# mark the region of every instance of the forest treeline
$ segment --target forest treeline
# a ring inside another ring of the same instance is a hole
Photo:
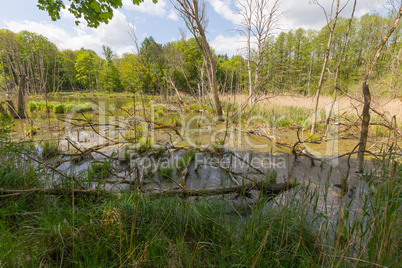
[[[118,58],[109,47],[103,46],[103,55],[97,55],[94,51],[83,48],[79,50],[60,50],[44,36],[26,31],[15,33],[6,29],[0,29],[0,91],[12,92],[17,87],[19,75],[26,74],[28,81],[26,90],[28,94],[65,91],[103,91],[118,92],[122,91],[133,92],[141,91],[148,94],[167,94],[176,90],[199,96],[205,92],[209,92],[206,74],[204,70],[203,57],[194,38],[184,39],[159,45],[152,37],[145,38],[139,46],[138,53],[127,53]],[[320,30],[306,30],[301,28],[271,36],[265,49],[262,80],[265,86],[260,89],[268,93],[277,92],[285,92],[311,94],[315,92],[322,66],[330,28],[325,26]],[[349,91],[360,82],[377,47],[385,33],[392,23],[393,19],[377,14],[367,14],[358,19],[354,19],[339,76],[339,84],[343,90]],[[402,28],[400,24],[380,56],[371,80],[378,85],[378,89],[392,97],[401,95],[402,77],[401,59],[402,55]],[[217,70],[218,88],[220,92],[247,93],[248,74],[247,63],[240,51],[238,55],[232,57],[214,54]],[[349,19],[339,17],[333,38],[324,87],[324,93],[331,93],[333,89],[331,75],[335,71]]]

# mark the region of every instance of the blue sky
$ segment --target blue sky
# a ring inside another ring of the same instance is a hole
[[[82,47],[95,50],[101,57],[102,45],[108,45],[119,56],[126,52],[135,52],[135,46],[128,33],[128,25],[134,26],[140,43],[145,37],[153,36],[156,42],[163,44],[178,39],[180,34],[180,28],[186,29],[182,19],[178,16],[169,0],[158,0],[158,4],[153,4],[151,0],[147,0],[139,6],[135,6],[128,0],[123,0],[123,8],[115,10],[113,19],[106,25],[102,25],[96,29],[88,28],[84,21],[77,27],[74,22],[74,17],[66,10],[62,11],[60,20],[53,23],[47,13],[38,9],[36,0],[0,0],[0,28],[6,28],[16,32],[26,30],[42,34],[61,49],[71,49],[76,50]],[[207,28],[208,38],[211,45],[217,53],[222,54],[226,53],[230,56],[241,52],[244,38],[235,30],[239,21],[235,0],[206,0],[209,22]],[[281,30],[286,31],[300,27],[316,29],[322,28],[326,22],[322,9],[311,0],[281,0],[281,12],[286,12],[280,17],[277,33]],[[377,9],[381,6],[381,1],[373,0],[359,0],[357,5],[356,16],[360,16]],[[352,2],[340,14],[344,17],[350,17]],[[319,0],[326,10],[330,10],[331,0]],[[342,5],[348,0],[341,0]],[[69,1],[65,0],[66,6]],[[188,32],[187,37],[191,37]]]

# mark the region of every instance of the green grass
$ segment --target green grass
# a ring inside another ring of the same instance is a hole
[[[92,111],[94,110],[94,106],[93,104],[88,102],[86,103],[71,103],[63,104],[59,102],[47,102],[47,106],[45,101],[32,101],[28,103],[28,110],[31,112],[46,111],[46,107],[49,111],[51,111],[56,114],[60,114],[67,113],[71,111],[78,112],[76,113]]]
[[[196,154],[194,149],[191,149],[185,153],[177,162],[177,168],[181,170],[182,169],[188,165],[194,159],[195,155]]]
[[[43,159],[48,159],[57,156],[59,152],[59,146],[58,142],[54,141],[43,141],[40,145],[40,146],[42,149],[41,155]]]
[[[307,208],[314,205],[315,195],[308,192],[304,196],[302,188],[298,189],[287,203],[268,202],[263,196],[250,208],[234,208],[229,201],[219,198],[203,198],[191,201],[174,197],[157,198],[132,192],[93,197],[75,195],[74,202],[69,195],[49,196],[35,194],[1,198],[0,225],[0,262],[7,267],[37,267],[41,264],[45,266],[112,267],[132,266],[143,267],[288,267],[308,267],[349,266],[366,267],[367,262],[390,266],[400,261],[400,228],[397,223],[400,212],[400,180],[389,180],[379,187],[376,194],[366,196],[366,207],[362,208],[368,224],[348,220],[346,213],[341,230],[344,242],[333,248],[322,244],[323,239],[313,226]],[[42,187],[38,173],[32,170],[23,169],[16,171],[9,164],[9,168],[0,167],[2,178],[7,174],[7,181],[0,187],[13,188]],[[363,240],[359,245],[350,239],[360,233]],[[322,217],[318,213],[313,220]],[[306,207],[305,202],[311,202]],[[13,181],[10,177],[18,178]]]

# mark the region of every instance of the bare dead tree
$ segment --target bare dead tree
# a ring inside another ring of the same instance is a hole
[[[206,67],[207,75],[211,90],[212,90],[213,98],[218,118],[223,121],[223,114],[219,98],[217,86],[216,67],[215,61],[213,57],[209,43],[207,39],[205,30],[207,22],[206,13],[206,5],[204,0],[176,0],[176,2],[171,1],[175,8],[179,13],[186,23],[187,27],[194,37],[196,41],[198,46],[202,53]]]
[[[402,15],[402,4],[400,4],[400,7],[395,19],[394,23],[387,33],[382,39],[378,47],[364,79],[362,86],[364,100],[364,104],[362,114],[362,120],[360,140],[361,143],[359,147],[358,160],[358,164],[357,170],[360,174],[363,172],[364,154],[366,147],[367,142],[368,132],[370,121],[370,115],[371,95],[369,87],[369,80],[370,76],[379,57],[384,46],[387,42],[389,38],[397,27],[400,19]]]
[[[167,64],[167,68],[164,69],[164,73],[167,80],[174,90],[177,96],[180,103],[184,104],[173,78],[173,73],[175,69],[179,69],[185,78],[186,81],[189,85],[188,80],[186,74],[182,70],[181,66],[183,66],[184,62],[183,55],[180,54],[172,45],[168,45],[163,48],[163,56]]]
[[[340,0],[336,0],[336,6],[335,10],[334,17],[330,26],[329,27],[330,32],[326,49],[324,60],[320,77],[318,85],[314,102],[314,110],[312,122],[311,135],[315,135],[315,126],[317,118],[317,114],[319,98],[323,81],[326,68],[329,57],[330,49],[335,28],[337,20],[337,18],[340,12],[339,5],[340,7]],[[335,0],[333,0],[331,9],[333,10],[333,7]]]
[[[354,0],[354,3],[351,16],[349,20],[348,27],[344,37],[344,41],[342,47],[341,52],[338,59],[338,62],[336,70],[334,79],[335,87],[334,100],[332,105],[328,116],[326,122],[326,130],[323,139],[325,139],[328,134],[329,128],[329,124],[335,102],[336,102],[339,85],[338,84],[338,78],[340,70],[342,59],[343,61],[343,55],[348,41],[348,37],[350,32],[351,26],[353,19],[356,6],[357,0]]]
[[[237,4],[239,7],[239,13],[242,19],[240,23],[240,33],[246,37],[247,49],[246,53],[248,73],[249,103],[252,107],[255,103],[257,98],[256,94],[262,85],[260,78],[262,71],[262,66],[265,54],[264,52],[269,37],[272,33],[272,31],[276,26],[281,14],[279,11],[280,0],[244,0],[246,1],[236,0]],[[254,78],[253,75],[253,68],[254,70]],[[255,49],[253,44],[253,43],[255,43]]]

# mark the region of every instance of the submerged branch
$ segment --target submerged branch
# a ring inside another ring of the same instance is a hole
[[[300,184],[296,182],[289,183],[271,184],[260,182],[255,183],[251,183],[243,185],[223,188],[212,188],[192,190],[178,189],[180,190],[163,190],[156,192],[149,192],[143,193],[146,195],[159,197],[164,196],[179,196],[183,197],[217,195],[224,194],[237,193],[244,194],[252,190],[256,190],[260,191],[266,195],[277,195]],[[57,195],[73,195],[71,194],[80,195],[93,196],[98,197],[102,195],[107,195],[120,194],[104,190],[90,189],[81,189],[59,188],[52,189],[40,188],[36,188],[20,190],[8,189],[0,188],[0,198],[24,195],[34,194]]]

